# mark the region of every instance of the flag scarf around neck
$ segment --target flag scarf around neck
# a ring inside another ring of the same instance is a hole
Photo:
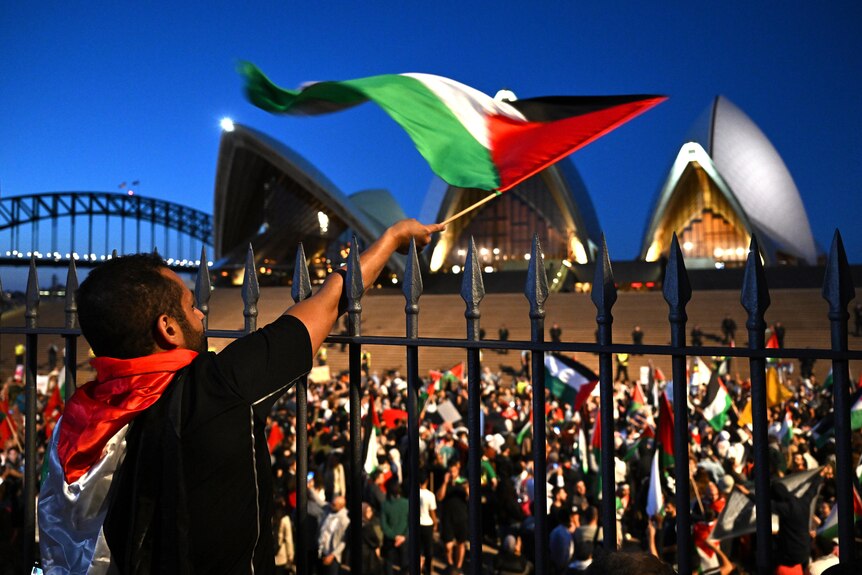
[[[70,484],[82,477],[101,458],[103,450],[110,439],[139,413],[145,410],[157,401],[172,380],[177,371],[188,365],[197,356],[197,352],[185,349],[177,349],[132,359],[118,359],[103,357],[94,358],[91,362],[97,373],[97,378],[78,389],[66,404],[57,445],[58,455],[65,474],[66,482]]]
[[[558,398],[563,402],[573,405],[573,411],[578,411],[594,389],[598,383],[598,376],[583,364],[561,355],[545,354],[545,383],[547,388],[553,396]]]
[[[644,95],[589,97],[548,97],[509,101],[499,101],[475,89],[450,79],[428,74],[389,74],[344,81],[311,83],[298,90],[286,90],[275,85],[253,64],[245,62],[239,66],[246,83],[246,95],[255,106],[273,113],[300,115],[316,115],[339,111],[370,101],[376,103],[406,131],[435,174],[451,185],[467,188],[505,191],[571,153],[595,140],[665,100],[666,96]]]

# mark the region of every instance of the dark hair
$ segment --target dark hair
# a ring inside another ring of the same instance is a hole
[[[633,573],[637,573],[641,575],[671,575],[675,573],[672,567],[654,556],[644,552],[637,552],[615,551],[617,552],[604,553],[594,561],[586,571],[588,575],[596,574],[607,575],[627,575]]]
[[[152,354],[154,345],[154,331],[158,317],[162,314],[166,314],[177,320],[183,329],[187,329],[185,317],[181,305],[183,294],[180,287],[163,274],[162,270],[168,269],[163,260],[155,254],[136,254],[111,259],[93,269],[82,283],[77,292],[78,315],[82,333],[90,345],[95,355],[126,359]]]

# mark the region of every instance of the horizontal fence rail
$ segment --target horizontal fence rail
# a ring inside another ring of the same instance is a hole
[[[862,351],[848,350],[848,306],[855,294],[840,234],[835,231],[822,292],[829,305],[831,349],[766,349],[764,315],[771,302],[756,237],[752,237],[740,301],[747,314],[748,347],[690,346],[686,343],[686,306],[692,295],[680,246],[674,235],[662,292],[667,303],[670,345],[633,345],[614,342],[612,312],[617,296],[607,244],[603,241],[591,296],[596,309],[597,343],[544,342],[545,305],[549,289],[538,235],[534,239],[525,292],[530,308],[531,338],[523,341],[480,340],[481,303],[485,290],[473,240],[467,255],[461,292],[465,305],[465,338],[424,338],[419,336],[420,303],[423,287],[415,244],[411,244],[403,284],[405,300],[405,337],[366,336],[361,333],[363,287],[357,250],[351,250],[346,270],[347,334],[328,337],[327,342],[349,347],[349,446],[348,509],[352,525],[361,525],[364,483],[363,454],[368,437],[361,418],[363,397],[362,348],[368,345],[403,347],[407,369],[408,455],[405,471],[409,505],[408,573],[420,574],[419,517],[420,438],[418,394],[425,384],[418,370],[418,353],[424,348],[460,348],[466,353],[469,511],[469,565],[472,573],[483,573],[482,458],[481,350],[528,350],[531,354],[532,415],[547,413],[544,353],[584,352],[599,355],[599,390],[601,507],[599,515],[603,551],[614,552],[618,547],[614,461],[615,420],[613,358],[617,353],[670,356],[672,364],[674,433],[673,438],[675,493],[679,573],[691,573],[696,566],[693,542],[691,476],[688,454],[690,439],[686,358],[690,356],[711,355],[748,359],[751,376],[754,471],[757,541],[772,539],[766,379],[768,358],[805,358],[827,360],[832,364],[835,429],[836,489],[840,562],[848,568],[858,553],[854,532],[854,468],[851,445],[849,360],[862,360]],[[31,259],[23,327],[0,326],[0,333],[25,337],[24,523],[21,557],[27,567],[39,557],[35,546],[37,482],[36,407],[37,350],[40,336],[62,336],[66,346],[67,399],[76,388],[78,328],[75,294],[78,282],[74,260],[70,262],[66,281],[65,324],[61,327],[39,326],[39,290],[35,259]],[[259,291],[253,252],[249,246],[242,292],[244,327],[240,330],[208,329],[211,286],[206,254],[203,250],[194,290],[196,305],[203,313],[208,337],[238,338],[257,329]],[[306,377],[296,382],[297,473],[295,531],[299,533],[308,525],[308,414]],[[535,527],[534,555],[537,574],[550,574],[548,514],[545,504],[534,505]],[[547,471],[545,420],[540,417],[532,421],[532,463],[537,479]],[[291,294],[297,303],[312,295],[305,253],[299,245]],[[349,530],[350,573],[362,573],[362,530]],[[769,543],[756,545],[756,572],[769,573],[775,567]],[[309,573],[309,550],[304,536],[296,539],[296,563],[299,573]],[[533,501],[546,502],[548,481],[534,481]]]

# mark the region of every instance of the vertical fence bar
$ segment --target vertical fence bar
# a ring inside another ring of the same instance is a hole
[[[34,331],[26,333],[25,416],[25,443],[24,447],[25,457],[24,488],[24,530],[22,534],[24,566],[29,567],[34,559],[35,546],[36,480],[37,471],[36,458],[36,387],[38,344],[38,334]],[[30,330],[36,330],[38,325],[38,311],[40,298],[35,256],[31,256],[29,273],[26,292],[25,325]]]
[[[756,562],[759,573],[769,573],[771,565],[771,552],[770,545],[772,534],[770,491],[770,477],[768,445],[767,399],[765,365],[765,358],[750,357],[750,365],[752,418],[753,426],[753,448],[755,463],[755,491],[757,547],[756,552]],[[750,350],[765,350],[765,312],[770,304],[770,297],[767,286],[760,252],[756,236],[752,235],[744,276],[741,303],[748,313],[747,327],[748,331],[748,346]]]
[[[534,349],[531,354],[532,380],[533,446],[535,538],[535,566],[537,575],[545,575],[548,571],[547,554],[548,556],[547,491],[546,434],[544,363],[544,353]],[[531,342],[541,344],[544,340],[544,326],[545,310],[544,305],[549,293],[546,270],[538,234],[534,234],[525,290],[525,295],[530,304]]]
[[[306,530],[310,529],[307,510],[308,500],[308,411],[307,407],[308,389],[308,383],[307,376],[302,376],[296,382],[296,414],[297,418],[296,429],[297,461],[296,512],[294,528],[296,548],[294,556],[298,573],[310,573]],[[300,243],[297,250],[291,294],[295,304],[311,296],[311,284],[303,244]]]
[[[64,385],[64,401],[68,401],[77,388],[77,352],[78,336],[74,334],[68,334],[63,337],[65,342],[64,351],[65,380]],[[70,258],[67,275],[66,284],[65,307],[65,329],[70,330],[78,328],[77,301],[78,278],[74,258]]]
[[[672,358],[674,428],[675,478],[677,517],[677,543],[678,573],[692,573],[691,540],[691,517],[690,472],[688,455],[689,441],[686,374],[686,356],[681,353],[675,353]],[[692,293],[682,254],[676,233],[674,233],[663,285],[663,295],[669,307],[669,320],[671,331],[671,346],[678,349],[686,346],[686,304],[690,301]]]
[[[208,328],[208,324],[209,302],[211,298],[211,285],[209,269],[205,247],[201,248],[201,257],[195,282],[194,294],[196,307],[203,315],[202,325],[205,333]]]
[[[418,389],[421,385],[418,364],[418,346],[409,344],[406,348],[407,382],[408,442],[409,513],[408,520],[408,552],[409,570],[412,575],[420,575],[420,544],[419,449]],[[406,337],[411,340],[418,339],[419,306],[418,301],[423,291],[423,287],[415,241],[411,238],[402,290],[406,299],[405,311]]]
[[[849,384],[849,364],[847,359],[835,359],[832,363],[834,408],[837,464],[836,469],[836,483],[838,514],[839,555],[842,566],[849,566],[855,557],[853,483],[852,471],[855,463],[852,459]],[[851,300],[855,299],[855,291],[840,232],[836,230],[831,247],[822,290],[822,294],[829,304],[829,317],[831,329],[831,350],[845,353],[848,349],[848,329],[849,315],[847,308]]]
[[[601,523],[603,531],[603,549],[608,550],[616,550],[617,537],[615,499],[614,448],[614,432],[613,373],[612,354],[602,350],[599,354],[600,401],[601,465],[602,492]],[[606,240],[603,234],[600,259],[597,263],[591,295],[592,300],[597,310],[598,343],[603,347],[612,345],[612,329],[613,317],[611,311],[617,297],[617,291],[614,281],[608,253]]]
[[[260,289],[257,275],[255,265],[253,249],[251,244],[249,244],[245,267],[244,279],[241,292],[242,298],[244,305],[243,313],[244,317],[244,329],[245,333],[250,333],[255,330],[257,325],[258,309],[257,305],[260,295]]]
[[[471,573],[478,575],[482,573],[482,544],[483,540],[481,510],[481,479],[482,435],[480,427],[481,419],[481,390],[479,356],[479,348],[469,348],[467,352],[468,396],[468,431],[469,435],[468,458],[468,477],[470,493],[469,500],[470,557]],[[479,340],[480,314],[479,304],[485,295],[484,286],[474,240],[471,236],[461,289],[461,296],[466,304],[465,318],[466,318],[467,341],[475,341]]]
[[[351,573],[362,574],[362,532],[361,528],[363,480],[363,466],[361,428],[361,412],[360,399],[362,382],[361,363],[361,345],[352,341],[349,345],[349,369],[350,375],[349,396],[350,420],[349,424],[350,436],[350,482],[348,504],[348,512],[351,524],[354,528],[349,530],[350,565]],[[347,289],[348,334],[353,337],[361,335],[361,298],[364,292],[364,287],[359,257],[359,243],[354,234],[348,258],[346,275]]]

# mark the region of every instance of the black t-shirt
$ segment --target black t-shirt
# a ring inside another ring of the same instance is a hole
[[[188,509],[191,565],[196,573],[252,573],[252,557],[255,574],[270,573],[274,570],[274,551],[270,525],[272,509],[272,476],[265,424],[273,405],[292,383],[311,369],[313,356],[309,337],[304,324],[292,316],[284,315],[269,325],[231,343],[218,355],[211,353],[201,354],[192,362],[183,391],[181,440]]]

